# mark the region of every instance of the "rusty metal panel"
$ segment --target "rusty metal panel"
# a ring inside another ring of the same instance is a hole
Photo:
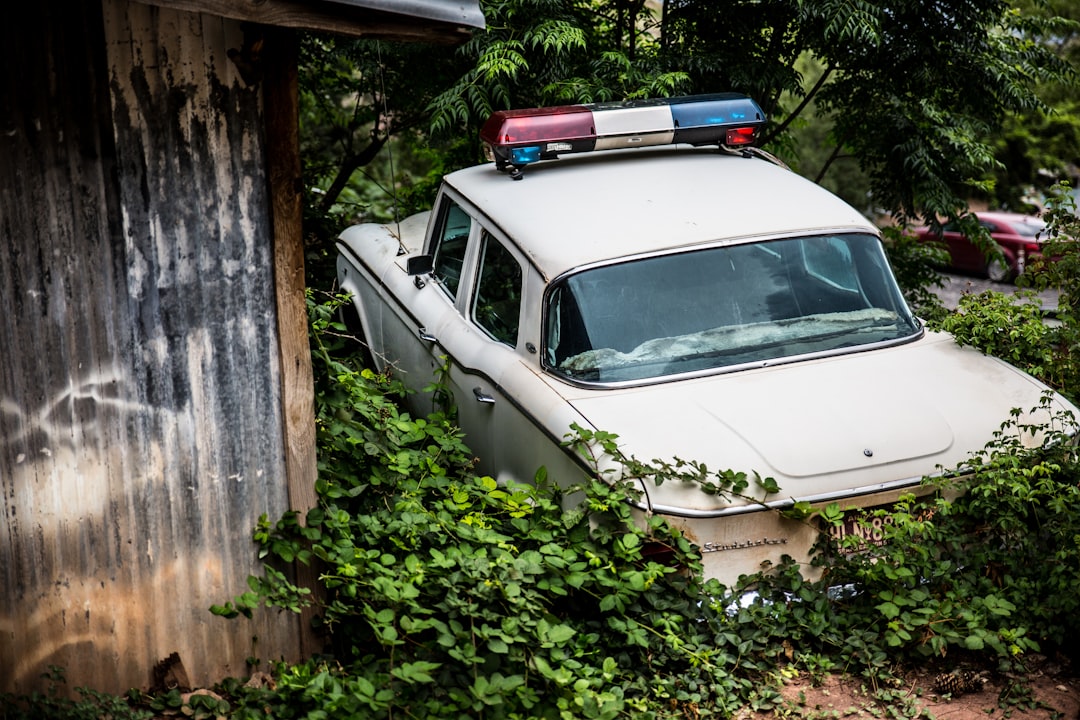
[[[238,22],[119,0],[83,3],[43,0],[4,24],[0,87],[0,423],[0,691],[22,692],[40,687],[39,675],[50,665],[66,667],[68,684],[114,692],[151,685],[153,664],[177,652],[193,685],[248,673],[245,658],[294,658],[299,620],[274,614],[255,621],[227,621],[210,615],[207,608],[246,590],[246,576],[258,570],[250,534],[261,512],[276,517],[287,507],[272,266],[271,229],[258,88],[244,84],[226,54],[243,40]]]

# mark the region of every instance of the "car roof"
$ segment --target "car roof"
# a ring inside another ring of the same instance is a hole
[[[975,211],[974,213],[977,217],[989,219],[1002,220],[1024,220],[1039,219],[1032,215],[1011,212],[999,211]]]
[[[702,244],[833,230],[877,232],[873,224],[848,204],[808,180],[772,162],[756,157],[733,155],[714,148],[679,146],[590,153],[527,166],[521,180],[514,180],[489,163],[448,174],[444,182],[471,202],[511,239],[549,279],[577,267],[607,260]]]
[[[974,213],[979,219],[992,221],[1007,224],[1019,222],[1020,223],[1041,225],[1045,224],[1043,220],[1037,216],[1025,214],[1008,212],[994,211],[978,211]]]

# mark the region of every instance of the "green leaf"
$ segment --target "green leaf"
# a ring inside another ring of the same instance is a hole
[[[894,619],[900,615],[900,608],[894,603],[890,601],[882,603],[876,606],[876,609],[884,615],[888,619]]]
[[[563,644],[572,638],[576,633],[573,627],[567,624],[558,624],[549,627],[545,631],[541,633],[541,638],[551,643],[558,644]]]
[[[431,672],[441,667],[441,664],[427,661],[415,661],[405,663],[391,670],[391,674],[395,677],[401,680],[412,683],[430,683],[434,681]]]

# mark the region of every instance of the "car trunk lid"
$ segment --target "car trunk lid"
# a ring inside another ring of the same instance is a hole
[[[775,478],[782,493],[758,499],[810,499],[918,482],[921,478],[958,465],[983,448],[1014,408],[1029,410],[1039,405],[1042,387],[1024,373],[969,348],[960,348],[949,336],[929,333],[923,339],[885,352],[871,351],[641,387],[575,392],[568,399],[594,427],[617,434],[623,451],[644,461],[680,459],[704,462],[711,471],[730,469]],[[716,513],[751,500],[711,497],[688,483],[666,482],[648,490],[653,505],[691,514]],[[902,383],[897,378],[917,378]]]

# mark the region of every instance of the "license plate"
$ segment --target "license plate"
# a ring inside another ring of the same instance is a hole
[[[894,518],[890,511],[895,507],[890,504],[881,506],[865,508],[855,508],[845,511],[843,519],[840,524],[829,526],[830,535],[839,543],[850,537],[858,538],[860,542],[856,545],[866,546],[881,545],[884,541],[887,528],[894,523]],[[887,511],[879,514],[878,510]]]

